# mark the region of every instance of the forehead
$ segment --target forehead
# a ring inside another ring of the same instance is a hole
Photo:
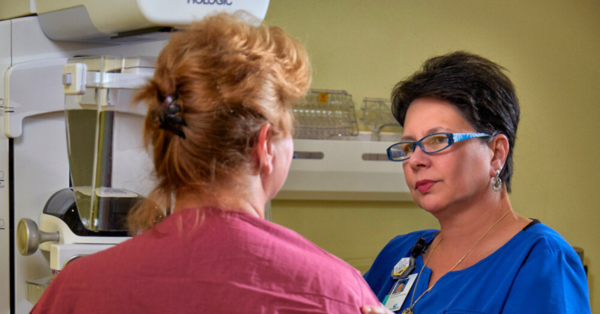
[[[426,136],[432,130],[439,130],[435,132],[474,132],[475,130],[463,116],[460,110],[454,105],[447,101],[431,98],[419,98],[412,102],[407,111],[404,123],[403,136],[418,137]]]

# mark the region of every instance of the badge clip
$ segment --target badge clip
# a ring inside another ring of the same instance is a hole
[[[392,278],[395,280],[401,280],[406,278],[414,271],[415,267],[415,258],[411,256],[412,257],[405,257],[400,260],[394,267],[394,268],[392,272]]]

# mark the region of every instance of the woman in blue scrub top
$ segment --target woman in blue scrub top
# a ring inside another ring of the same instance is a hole
[[[395,237],[387,244],[364,277],[387,309],[402,313],[428,314],[439,313],[579,313],[591,313],[586,275],[580,259],[566,241],[556,232],[544,224],[517,214],[512,208],[509,197],[513,167],[513,153],[520,110],[513,85],[500,66],[479,56],[463,52],[457,52],[429,59],[418,72],[397,84],[392,93],[392,112],[403,128],[402,142],[388,148],[388,158],[402,162],[406,180],[415,203],[438,219],[441,230],[423,230]],[[363,313],[383,313],[384,308],[365,306]]]

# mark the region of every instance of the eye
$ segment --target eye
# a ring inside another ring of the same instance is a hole
[[[423,141],[423,145],[426,151],[429,152],[434,152],[442,149],[449,145],[448,144],[448,143],[446,135],[434,135],[427,138]]]
[[[444,135],[435,135],[437,136],[433,136],[429,139],[431,139],[430,143],[435,144],[442,144],[447,142],[447,137]]]

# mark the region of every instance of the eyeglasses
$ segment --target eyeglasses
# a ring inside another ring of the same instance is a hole
[[[449,147],[454,143],[473,138],[490,137],[491,135],[483,133],[436,133],[427,136],[418,141],[412,142],[401,142],[390,146],[387,150],[388,159],[392,161],[404,161],[410,158],[416,149],[417,145],[423,152],[427,154],[431,154],[439,152]]]

